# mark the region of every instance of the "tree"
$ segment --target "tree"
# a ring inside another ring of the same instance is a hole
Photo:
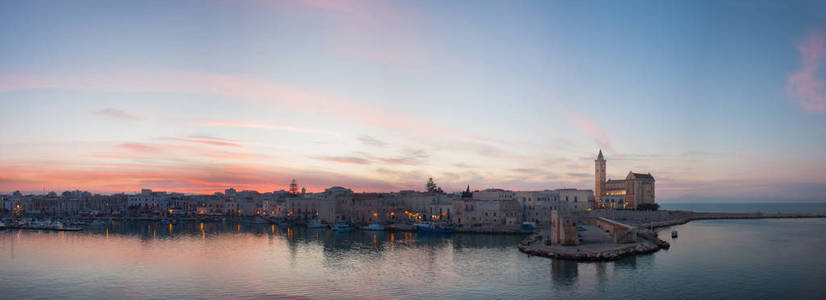
[[[432,177],[430,178],[429,178],[427,183],[426,186],[426,191],[429,192],[439,193],[443,193],[443,190],[435,184]]]

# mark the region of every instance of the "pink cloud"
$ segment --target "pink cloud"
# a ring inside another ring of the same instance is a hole
[[[258,123],[246,122],[236,122],[214,121],[198,122],[198,126],[213,127],[223,127],[246,128],[263,129],[285,131],[304,133],[319,134],[337,136],[341,135],[337,132],[317,129],[310,128],[306,128],[282,125]]]
[[[225,146],[243,148],[243,145],[242,145],[224,140],[211,138],[196,138],[192,137],[188,138],[176,138],[161,138],[164,140],[176,141],[180,142],[195,143],[210,145],[217,146]]]
[[[590,136],[598,145],[602,149],[608,151],[612,151],[612,141],[609,135],[599,126],[594,122],[586,117],[573,112],[569,111],[563,107],[559,106],[560,111],[562,112],[564,116],[581,130]]]
[[[33,162],[10,165],[0,162],[0,168],[4,171],[0,179],[0,191],[29,190],[39,190],[45,185],[47,189],[59,191],[80,188],[98,192],[111,193],[137,191],[142,188],[190,193],[210,193],[222,190],[230,186],[242,189],[253,189],[261,191],[271,191],[281,189],[286,189],[292,179],[296,178],[302,186],[307,187],[308,191],[323,191],[324,188],[335,185],[345,185],[359,191],[373,191],[398,189],[395,185],[378,180],[350,175],[346,176],[329,172],[306,170],[298,170],[274,166],[258,166],[239,164],[181,165],[170,166],[160,165],[104,164],[97,163],[70,168]]]
[[[826,51],[824,45],[824,37],[822,32],[816,32],[809,35],[801,42],[797,46],[801,61],[801,68],[796,72],[790,75],[787,80],[787,88],[805,110],[809,112],[826,112],[826,80],[819,78],[818,75],[826,65]]]
[[[369,164],[370,162],[369,160],[362,158],[355,157],[333,156],[327,156],[323,157],[319,157],[317,158],[326,161],[339,163],[346,164]]]
[[[143,144],[135,143],[125,143],[118,146],[120,147],[136,151],[145,152],[157,152],[159,149],[155,147]]]
[[[118,72],[108,73],[100,71],[94,74],[81,74],[42,76],[38,77],[20,76],[0,77],[0,92],[25,89],[51,88],[70,89],[99,92],[142,92],[200,94],[212,94],[226,96],[258,106],[314,114],[319,114],[369,127],[426,134],[452,135],[456,136],[465,135],[454,129],[411,117],[405,114],[345,97],[319,92],[290,87],[256,78],[209,73],[174,71],[150,71],[124,70]],[[268,127],[273,129],[294,130],[303,130],[296,128],[261,125],[261,128]],[[238,123],[234,125],[256,127],[249,122],[245,125]],[[213,125],[233,125],[224,121]]]

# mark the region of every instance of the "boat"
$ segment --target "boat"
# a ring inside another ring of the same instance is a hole
[[[27,227],[31,228],[32,229],[40,229],[45,227],[45,224],[37,220],[32,220],[28,223]]]
[[[78,231],[82,230],[81,228],[77,227],[66,227],[62,222],[58,221],[54,221],[49,227],[49,229],[60,231]]]
[[[453,229],[435,225],[435,224],[428,222],[424,222],[422,223],[413,225],[416,227],[417,231],[424,233],[452,233]]]
[[[337,222],[332,226],[332,230],[337,231],[348,231],[353,229],[353,227],[345,222]]]
[[[318,229],[327,228],[330,226],[319,221],[315,219],[308,221],[307,228],[310,229]]]
[[[64,226],[62,222],[58,221],[53,221],[50,226],[53,229],[59,230],[64,228]]]
[[[368,224],[368,226],[361,227],[362,230],[375,231],[384,231],[385,227],[383,225],[376,223],[370,223],[372,224]]]
[[[672,238],[677,238],[678,236],[678,234],[676,230],[673,230],[671,234]]]
[[[94,227],[102,227],[106,225],[106,223],[101,219],[97,219],[92,222],[91,222],[89,226]]]
[[[524,230],[532,230],[534,229],[536,225],[535,222],[532,222],[526,221],[521,223],[521,228]]]

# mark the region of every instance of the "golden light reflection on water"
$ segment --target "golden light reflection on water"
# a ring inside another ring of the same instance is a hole
[[[303,228],[286,228],[275,230],[273,226],[228,224],[218,223],[177,223],[168,230],[159,229],[163,224],[148,226],[141,224],[124,225],[116,224],[104,230],[62,233],[23,233],[24,237],[16,243],[16,260],[10,260],[8,254],[0,256],[0,272],[6,272],[7,267],[45,275],[40,277],[90,288],[100,294],[101,274],[115,281],[107,284],[136,298],[152,298],[145,295],[162,296],[163,289],[174,283],[176,295],[214,295],[231,291],[235,295],[258,297],[265,295],[292,295],[336,298],[345,293],[366,298],[397,298],[405,296],[386,287],[397,286],[411,295],[435,295],[426,293],[445,288],[456,276],[474,276],[463,273],[468,271],[489,276],[501,273],[501,267],[489,264],[476,264],[476,260],[504,259],[502,252],[522,257],[514,248],[520,237],[500,237],[511,240],[509,248],[491,246],[483,234],[462,238],[457,242],[450,237],[418,236],[411,233],[354,231],[343,234],[317,230],[309,231]],[[406,246],[395,249],[396,233],[402,234]],[[0,243],[0,253],[10,253],[7,243]],[[547,262],[546,269],[534,273],[550,275]],[[211,233],[210,241],[204,240],[207,228]],[[0,241],[9,240],[0,231]],[[69,273],[62,271],[68,269],[79,270]],[[456,266],[469,269],[455,270]]]

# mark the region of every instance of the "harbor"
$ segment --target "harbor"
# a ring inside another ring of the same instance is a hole
[[[803,298],[818,298],[807,280],[826,276],[826,262],[819,253],[822,237],[818,235],[795,236],[795,232],[814,232],[826,225],[826,219],[750,219],[746,220],[708,220],[669,227],[660,237],[669,241],[671,248],[642,255],[633,255],[610,261],[579,262],[524,254],[516,248],[527,236],[500,234],[423,234],[415,232],[353,230],[341,232],[324,229],[307,229],[301,226],[280,227],[276,224],[262,224],[227,222],[180,222],[170,225],[159,222],[114,220],[103,227],[71,232],[36,230],[0,230],[0,267],[3,271],[0,287],[9,298],[192,298],[229,293],[241,298],[339,298],[343,295],[358,295],[364,298],[526,298],[626,298],[642,293],[635,282],[643,281],[653,286],[666,286],[670,289],[642,289],[645,298],[657,299],[681,292],[689,298],[701,298],[709,293],[725,299],[776,298],[791,295]],[[681,236],[673,241],[666,238],[670,230],[678,230]],[[732,285],[759,286],[755,289],[731,289]],[[706,289],[701,292],[691,288],[697,283]],[[680,285],[688,277],[692,278],[691,285]],[[51,283],[45,288],[33,289],[44,282]],[[743,271],[754,276],[737,277]],[[716,272],[708,272],[712,263]]]

